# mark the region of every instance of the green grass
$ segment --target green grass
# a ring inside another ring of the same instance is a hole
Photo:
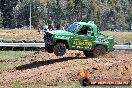
[[[20,61],[14,62],[12,61],[19,59],[20,57],[24,57],[28,55],[30,55],[34,53],[34,51],[0,51],[0,61],[1,59],[0,64],[0,71],[11,69],[13,69],[13,68],[24,64],[24,62],[18,62]]]
[[[22,57],[33,54],[35,52],[31,51],[0,51],[0,58],[17,58]]]
[[[0,62],[0,71],[2,71],[12,69],[15,67],[20,66],[24,64],[24,62]]]
[[[11,88],[132,88],[132,85],[128,86],[127,85],[125,86],[114,86],[110,85],[112,86],[108,85],[110,86],[106,85],[108,86],[101,85],[103,86],[99,85],[101,86],[97,85],[99,86],[95,85],[94,85],[83,87],[78,83],[80,82],[74,82],[70,83],[58,83],[49,85],[41,84],[43,83],[37,84],[39,83],[35,84],[31,84],[27,85],[29,84],[23,85],[22,85],[18,83],[13,84],[12,83]]]
[[[112,36],[116,39],[114,40],[118,42],[116,43],[121,43],[130,42],[128,41],[132,42],[132,32],[114,32],[106,31],[101,32],[106,35]]]
[[[23,88],[21,87],[23,86],[18,83],[14,83],[16,84],[12,84],[11,87],[12,88]]]

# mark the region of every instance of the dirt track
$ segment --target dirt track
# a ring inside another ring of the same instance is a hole
[[[7,71],[4,71],[0,73],[0,84],[4,84],[18,82],[23,84],[28,83],[32,83],[41,82],[48,83],[65,82],[78,81],[78,80],[80,77],[80,73],[82,68],[90,69],[90,74],[91,72],[90,78],[99,79],[125,79],[131,79],[132,81],[132,52],[116,51],[112,52],[105,56],[97,58],[85,58],[82,53],[82,52],[73,51],[69,51],[65,56],[61,57],[57,57],[53,54],[49,54],[45,52],[38,52],[31,56],[28,56],[24,58],[19,58],[14,60],[12,59],[7,61],[10,62],[15,62],[17,61],[26,62],[26,64]]]

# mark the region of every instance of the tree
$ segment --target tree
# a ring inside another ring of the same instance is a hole
[[[14,24],[12,23],[13,15],[13,8],[17,5],[18,1],[19,0],[1,0],[0,3],[0,8],[2,15],[1,13],[2,17],[2,26],[5,28],[10,28],[14,27]]]
[[[32,21],[32,25],[35,29],[39,24],[41,21],[42,23],[45,18],[44,16],[46,15],[45,10],[44,6],[45,7],[42,3],[41,4],[39,0],[27,0],[29,1],[25,0],[23,2],[19,2],[15,8],[14,11],[14,20],[16,24],[16,28],[17,27],[29,26],[30,21],[29,23],[30,13],[30,3],[31,5],[31,9],[32,17],[31,15],[32,19],[31,17]]]

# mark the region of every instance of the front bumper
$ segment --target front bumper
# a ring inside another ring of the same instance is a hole
[[[52,41],[50,40],[45,40],[45,42],[44,40],[45,44],[52,45],[56,44]]]
[[[52,40],[53,36],[51,33],[47,32],[46,31],[43,38],[45,43],[45,44],[52,45],[54,45],[53,38]]]

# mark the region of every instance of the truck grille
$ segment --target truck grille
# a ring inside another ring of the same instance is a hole
[[[44,41],[47,41],[52,40],[52,34],[48,32],[45,32],[44,37]]]

